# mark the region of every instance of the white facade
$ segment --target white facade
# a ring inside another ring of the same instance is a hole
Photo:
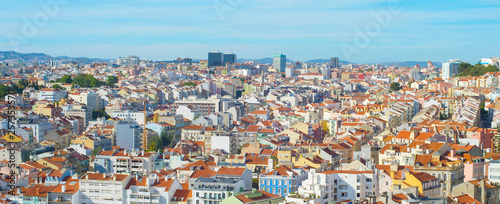
[[[87,106],[91,111],[103,109],[104,107],[104,101],[99,95],[99,94],[91,92],[84,92],[80,93],[75,93],[69,94],[68,98],[80,103],[86,104]]]
[[[140,111],[121,110],[116,110],[111,112],[110,116],[114,118],[115,117],[120,119],[123,120],[135,121],[136,122],[140,125],[144,125],[144,112]]]
[[[299,188],[299,194],[303,197],[308,197],[310,196],[315,197],[314,203],[336,202],[346,200],[361,201],[367,199],[369,196],[378,195],[378,178],[375,172],[371,171],[345,171],[341,170],[320,172],[316,173],[314,169],[310,171],[308,177]]]
[[[37,95],[37,101],[46,100],[50,102],[54,102],[59,101],[63,98],[65,98],[66,93],[65,92],[60,90],[60,89],[45,88],[41,90],[40,90],[38,94]]]
[[[449,60],[451,61],[442,64],[442,78],[446,80],[454,76],[459,73],[458,68],[460,64],[460,61],[458,60]]]
[[[124,190],[131,178],[131,175],[124,175],[116,174],[114,175],[90,173],[79,179],[80,185],[79,187],[81,192],[81,203],[114,203],[118,204],[125,203],[123,199],[125,194]]]
[[[229,133],[230,134],[213,133],[211,139],[211,149],[213,150],[218,149],[222,149],[228,153],[232,153],[236,152],[237,148],[237,138],[235,134]]]
[[[496,183],[500,183],[500,161],[496,160],[490,162],[488,168],[488,178],[491,182]]]

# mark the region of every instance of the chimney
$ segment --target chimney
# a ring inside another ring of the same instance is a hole
[[[103,178],[106,178],[106,173],[103,173]]]
[[[432,155],[432,161],[436,162],[439,161],[440,161],[440,155]]]
[[[63,192],[63,194],[66,190],[66,185],[62,185],[61,188],[61,192]]]
[[[450,152],[452,158],[455,158],[456,154],[455,148],[454,150],[453,148]]]
[[[19,186],[17,189],[17,194],[20,194],[18,195],[22,194],[21,188]]]
[[[415,138],[418,134],[416,130],[411,130],[410,135],[410,140],[415,140]]]
[[[480,183],[481,191],[481,201],[482,203],[486,203],[486,194],[485,183],[485,179],[482,179]]]
[[[40,188],[38,186],[36,189],[36,195],[40,195]]]

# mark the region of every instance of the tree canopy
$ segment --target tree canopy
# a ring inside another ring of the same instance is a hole
[[[483,75],[488,72],[498,72],[499,70],[496,66],[490,65],[486,66],[481,64],[472,65],[468,63],[464,62],[462,62],[459,66],[458,68],[459,74],[455,75],[458,77],[471,76],[479,76]]]
[[[399,83],[397,82],[393,82],[392,84],[391,82],[390,89],[393,91],[399,91],[401,88]]]
[[[106,85],[111,86],[109,87],[114,87],[117,82],[118,84],[118,80],[119,81],[117,77],[113,76],[108,76],[108,77],[106,81]]]
[[[82,74],[77,76],[72,79],[72,83],[80,86],[81,87],[99,87],[104,84],[104,82],[100,81],[92,76],[93,75],[86,74]]]

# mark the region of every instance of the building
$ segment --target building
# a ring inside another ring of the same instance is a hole
[[[233,132],[218,131],[214,131],[213,133],[212,131],[211,142],[211,150],[220,149],[224,150],[228,153],[233,154],[237,152],[238,146],[238,139],[237,135]]]
[[[487,168],[488,175],[487,175],[489,180],[492,182],[496,183],[500,183],[500,160],[494,160],[489,162],[488,169]]]
[[[148,203],[163,204],[169,203],[174,199],[174,195],[177,190],[182,189],[181,185],[176,179],[160,178],[154,175],[147,177],[142,177],[136,175],[131,178],[125,189],[124,203]]]
[[[154,170],[154,160],[158,157],[158,153],[153,152],[135,151],[130,151],[123,149],[113,149],[115,150],[102,151],[95,157],[94,170],[100,173],[137,173],[141,174],[150,173]]]
[[[208,55],[208,67],[219,66],[223,66],[224,58],[224,54],[218,51],[214,52],[209,52]]]
[[[68,95],[68,99],[72,99],[76,102],[81,103],[87,105],[88,109],[92,111],[104,109],[105,101],[99,95],[99,94],[91,92],[76,92]]]
[[[87,173],[79,179],[81,195],[80,196],[80,203],[124,203],[124,191],[132,176],[131,174],[117,174],[95,173]]]
[[[245,185],[243,179],[234,179],[226,178],[208,177],[210,178],[199,177],[194,183],[192,190],[192,198],[193,204],[217,203],[221,202],[227,198],[231,196],[239,193],[245,191]]]
[[[318,203],[337,202],[346,200],[357,201],[362,201],[374,196],[378,196],[378,177],[374,171],[350,171],[341,170],[327,171],[316,173],[315,170],[310,170],[308,177],[299,188],[298,195],[307,198],[312,198],[313,202],[310,203]],[[292,198],[297,197],[296,195],[290,195],[286,198]]]
[[[143,138],[142,137],[143,129],[136,123],[132,121],[116,121],[116,124],[114,130],[115,132],[113,142],[116,146],[118,146],[127,150],[140,149],[142,149]]]
[[[69,179],[63,183],[57,185],[52,189],[48,192],[48,203],[81,203],[80,200],[80,195],[81,191],[80,191],[78,179],[74,178]]]
[[[50,102],[54,102],[61,101],[61,99],[65,98],[66,94],[66,92],[56,88],[57,89],[51,88],[44,88],[40,90],[37,96],[37,100],[39,101],[46,100]]]
[[[237,55],[233,53],[225,53],[223,56],[223,65],[225,65],[229,63],[229,64],[233,64],[237,63]]]
[[[275,54],[273,58],[273,67],[276,71],[281,73],[285,72],[286,66],[286,55],[280,54]]]
[[[96,148],[101,148],[101,150],[107,150],[111,149],[112,145],[112,140],[113,139],[102,136],[100,136],[96,133],[92,134],[87,134],[81,135],[71,141],[72,144],[80,144],[93,150],[98,149]]]
[[[304,169],[292,169],[286,166],[281,166],[267,173],[261,174],[259,178],[259,189],[263,191],[285,197],[289,194],[297,191],[299,186],[301,186],[303,181],[307,178],[307,174]]]
[[[453,197],[460,196],[466,194],[470,195],[472,197],[482,203],[491,204],[500,204],[499,193],[500,186],[495,185],[494,183],[485,179],[481,180],[471,180],[454,186],[451,195]]]
[[[238,195],[234,195],[222,201],[221,204],[250,204],[259,203],[274,204],[283,203],[284,199],[284,197],[266,192],[254,189],[251,190],[253,191],[248,191],[242,192]]]
[[[442,78],[446,80],[452,77],[453,77],[459,73],[458,67],[460,66],[461,61],[459,60],[451,60],[447,62],[442,64]]]
[[[285,70],[285,76],[288,77],[293,77],[294,75],[294,71],[295,73],[294,67],[287,67]]]
[[[119,57],[117,60],[117,64],[120,66],[128,66],[139,65],[140,61],[140,59],[136,56],[130,56],[126,57]]]
[[[114,118],[118,118],[121,120],[135,121],[136,122],[140,125],[145,125],[144,122],[145,122],[144,113],[143,111],[139,111],[121,110],[116,110],[111,112],[110,116]],[[145,113],[147,114],[146,117],[152,113]]]
[[[330,68],[339,68],[339,58],[337,57],[334,57],[330,58]]]

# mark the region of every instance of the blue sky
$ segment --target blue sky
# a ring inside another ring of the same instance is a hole
[[[134,54],[144,59],[167,60],[183,57],[205,59],[209,51],[235,52],[239,58],[251,59],[269,57],[276,53],[284,53],[291,59],[304,61],[335,56],[356,62],[371,62],[421,60],[445,61],[449,59],[460,59],[474,63],[483,57],[500,56],[500,17],[498,13],[500,2],[495,0],[457,0],[453,1],[409,0],[331,0],[327,1],[301,0],[155,0],[134,1],[126,0],[116,1],[112,0],[100,1],[94,0],[80,1],[58,0],[1,1],[0,9],[0,51],[14,50],[21,52],[41,52],[56,56],[114,58]],[[388,14],[381,20],[375,16],[380,13]]]

